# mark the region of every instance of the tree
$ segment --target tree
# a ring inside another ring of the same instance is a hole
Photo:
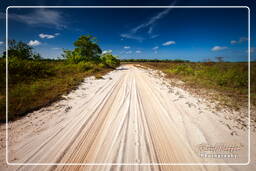
[[[35,60],[39,60],[42,59],[41,55],[39,53],[35,53],[33,56],[34,61]]]
[[[77,63],[81,61],[95,61],[95,62],[99,61],[100,55],[102,52],[101,48],[97,45],[97,43],[96,38],[90,35],[84,36],[83,34],[79,39],[74,42],[74,46],[76,47],[73,52],[68,52],[67,57],[71,58],[71,61]]]
[[[13,57],[20,59],[39,59],[41,58],[39,53],[35,54],[33,52],[33,48],[25,43],[21,41],[18,42],[14,40],[9,40],[8,53],[8,57],[11,58],[15,58]],[[3,55],[4,59],[6,56],[6,52],[4,52]]]

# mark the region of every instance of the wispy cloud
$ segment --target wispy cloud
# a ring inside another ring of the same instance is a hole
[[[46,38],[46,39],[50,39],[54,38],[60,34],[58,33],[56,33],[52,35],[50,34],[46,34],[43,33],[39,34],[39,37],[43,39]]]
[[[62,48],[55,47],[51,49],[55,50],[60,50]]]
[[[14,20],[25,23],[29,25],[33,25],[48,26],[54,26],[57,28],[65,28],[66,26],[64,21],[63,13],[60,12],[55,10],[43,9],[36,9],[32,12],[27,14],[18,14],[12,13],[8,14],[8,18]]]
[[[41,44],[42,43],[37,40],[30,40],[28,43],[29,46],[37,46]]]
[[[150,26],[148,32],[148,34],[152,34],[153,28],[153,26]]]
[[[235,40],[231,40],[230,43],[233,44],[237,44],[239,42]]]
[[[238,40],[231,40],[230,42],[232,45],[240,43],[247,42],[248,40],[248,38],[246,37],[242,37]]]
[[[132,39],[140,41],[143,41],[145,38],[146,37],[138,36],[138,32],[140,32],[142,30],[146,29],[148,30],[147,33],[149,36],[149,38],[155,38],[159,36],[160,35],[155,36],[157,35],[152,36],[151,34],[153,33],[153,29],[156,23],[161,19],[167,15],[172,9],[173,8],[168,8],[164,10],[163,10],[150,18],[146,21],[138,25],[130,30],[129,32],[121,34],[120,36],[127,39]],[[169,5],[173,6],[177,3],[176,2],[175,0],[172,4]]]
[[[143,42],[144,38],[140,36],[137,36],[132,33],[126,33],[119,35],[123,38],[136,40],[141,42],[142,40]]]
[[[130,49],[130,46],[124,46],[124,49]]]
[[[105,50],[101,53],[103,54],[107,54],[112,53],[112,50],[110,48],[109,50]]]
[[[151,49],[155,50],[159,49],[159,46],[155,46],[155,47]]]
[[[223,46],[215,46],[210,50],[214,51],[218,51],[227,49],[229,47]]]
[[[127,51],[126,54],[131,54],[133,52],[131,51]]]
[[[168,8],[160,12],[156,15],[152,17],[146,22],[139,25],[131,30],[132,33],[136,33],[137,32],[143,28],[145,28],[150,26],[152,27],[150,27],[148,32],[152,33],[153,28],[152,25],[162,18],[170,12],[171,8]]]
[[[152,39],[153,39],[157,37],[159,37],[159,35],[153,35],[149,37]]]
[[[177,44],[176,43],[175,41],[168,41],[162,44],[164,46],[168,46],[173,44]]]
[[[156,55],[158,52],[157,50],[159,49],[159,46],[156,46],[151,49],[153,50]]]
[[[136,51],[134,52],[139,54],[140,53],[142,53],[142,51],[138,50]]]
[[[0,41],[0,45],[3,45],[5,43],[2,41]]]

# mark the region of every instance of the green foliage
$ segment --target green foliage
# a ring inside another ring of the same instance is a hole
[[[247,65],[243,65],[238,63],[213,63],[210,65],[206,63],[186,63],[184,64],[172,64],[166,71],[171,73],[177,76],[185,76],[192,77],[196,80],[201,79],[208,80],[210,84],[215,84],[219,86],[235,88],[247,88],[248,84],[248,69]]]
[[[8,53],[8,57],[11,58],[28,59],[41,59],[41,58],[40,54],[36,53],[35,55],[33,52],[33,48],[25,43],[20,41],[21,42],[18,42],[14,40],[9,40]],[[4,52],[3,55],[4,59],[6,56],[6,52]]]
[[[74,46],[77,47],[72,51],[68,50],[64,50],[64,54],[63,55],[66,60],[71,63],[76,63],[76,64],[82,61],[89,62],[87,61],[99,62],[99,58],[102,51],[96,42],[96,38],[90,35],[86,36],[82,35],[79,39],[74,42]]]
[[[220,103],[230,107],[235,107],[237,110],[241,104],[247,104],[248,98],[248,63],[244,62],[222,62],[194,62],[186,63],[164,62],[156,62],[140,63],[149,67],[160,70],[166,73],[166,76],[170,78],[177,78],[184,81],[186,86],[191,87],[195,90],[200,92],[202,90],[210,90],[209,92],[217,92],[218,96],[215,96],[211,93],[214,99],[218,99]],[[251,62],[250,72],[251,100],[252,104],[256,105],[256,62]]]
[[[98,64],[91,62],[81,62],[77,64],[69,63],[64,62],[66,61],[54,60],[23,60],[16,58],[11,58],[7,61],[9,62],[8,69],[8,97],[8,109],[9,119],[11,120],[23,115],[33,110],[48,104],[57,99],[61,97],[62,94],[66,93],[75,87],[87,76],[92,75],[96,75],[100,73],[105,73],[111,69],[105,68],[105,64]],[[5,58],[0,58],[0,67],[1,71],[0,76],[1,87],[0,92],[0,121],[4,121],[5,115],[5,104],[6,106],[5,97]]]
[[[8,103],[9,119],[14,119],[18,116],[25,114],[30,111],[43,106],[59,98],[62,94],[67,92],[73,88],[86,77],[84,76],[99,74],[96,76],[100,78],[99,73],[103,74],[107,71],[119,65],[119,60],[114,56],[110,55],[104,55],[100,58],[101,53],[102,53],[100,48],[96,43],[96,38],[89,36],[81,36],[74,44],[76,48],[73,51],[69,50],[65,50],[64,53],[65,60],[43,60],[39,54],[33,52],[33,48],[22,42],[17,42],[14,40],[9,41],[8,60],[8,93],[9,99]],[[6,55],[4,52],[3,57],[5,58],[0,58],[0,115],[0,120],[4,121],[5,105],[5,85],[6,81],[5,77]]]
[[[173,74],[188,75],[193,75],[195,74],[193,69],[190,65],[186,64],[180,64],[179,66],[178,64],[176,68],[171,68],[173,69],[169,71],[175,73]]]
[[[115,56],[111,55],[113,54],[108,53],[107,54],[103,54],[101,57],[101,59],[102,63],[108,67],[113,68],[114,68],[120,65],[120,63],[119,59]]]
[[[96,67],[96,64],[95,64],[91,62],[87,62],[83,61],[77,64],[81,71],[87,71],[92,69]]]
[[[53,70],[53,67],[46,62],[41,60],[24,60],[17,58],[13,58],[15,57],[8,59],[8,68],[9,80],[9,84],[15,84],[20,81],[28,80],[32,80],[42,78],[46,78],[55,74]]]

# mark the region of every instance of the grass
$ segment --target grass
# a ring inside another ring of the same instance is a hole
[[[155,69],[160,70],[164,72],[168,78],[182,80],[187,88],[190,88],[199,94],[203,92],[207,94],[207,92],[217,92],[212,94],[212,99],[217,100],[223,105],[238,109],[243,106],[247,106],[248,94],[248,63],[214,62],[201,63],[187,62],[144,62],[139,64]],[[256,105],[256,63],[252,61],[251,66],[251,101],[253,105]]]
[[[58,60],[57,61],[51,60],[27,60],[9,59],[8,72],[8,120],[14,120],[32,111],[44,106],[48,105],[53,102],[61,98],[61,96],[76,88],[79,84],[85,77],[94,75],[100,77],[106,73],[112,70],[100,64],[96,64],[87,62],[79,64],[68,64],[64,61]],[[6,104],[5,97],[5,59],[0,59],[0,69],[1,67],[0,76],[0,121],[5,121],[5,110]]]

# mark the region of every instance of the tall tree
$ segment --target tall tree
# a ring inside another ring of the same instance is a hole
[[[8,50],[8,57],[12,58],[14,57],[20,59],[39,59],[41,58],[39,54],[38,53],[36,54],[33,53],[33,48],[25,43],[21,41],[18,42],[14,40],[9,40],[8,45],[9,43]],[[4,52],[3,55],[4,59],[6,56],[6,52]]]
[[[96,38],[90,35],[84,36],[86,35],[82,35],[78,40],[74,42],[74,46],[76,47],[74,51],[77,53],[79,52],[81,56],[82,59],[86,61],[94,61],[98,60],[100,55],[102,52],[101,48],[97,45],[97,43]]]

